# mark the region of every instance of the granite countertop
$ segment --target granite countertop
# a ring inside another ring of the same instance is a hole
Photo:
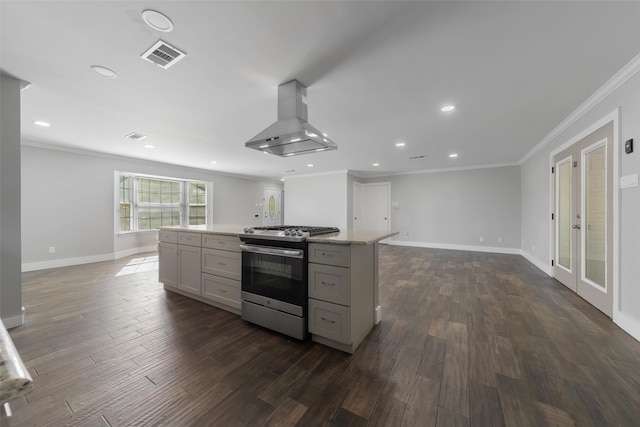
[[[307,242],[312,243],[339,244],[345,244],[364,245],[371,244],[398,234],[398,232],[390,232],[378,230],[345,230],[338,233],[331,233],[307,238]]]
[[[340,244],[353,244],[362,245],[371,244],[398,234],[398,232],[390,232],[378,230],[344,230],[337,233],[332,233],[310,237],[306,240],[311,243]],[[161,227],[161,231],[179,231],[204,233],[233,236],[237,236],[244,231],[245,226],[229,224],[212,224],[208,225],[194,225],[165,227]]]
[[[209,225],[189,225],[181,226],[161,227],[160,231],[175,231],[194,232],[212,234],[232,236],[237,236],[244,231],[245,226],[230,224],[211,224]]]
[[[24,365],[2,321],[0,319],[0,406],[30,392],[34,387],[33,380]]]

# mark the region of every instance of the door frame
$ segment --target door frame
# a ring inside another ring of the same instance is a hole
[[[554,165],[554,157],[562,151],[578,142],[610,122],[613,122],[613,167],[612,174],[613,184],[612,205],[613,226],[612,239],[613,255],[612,268],[613,270],[611,287],[613,294],[613,314],[612,319],[616,322],[620,313],[619,288],[619,280],[620,268],[619,264],[620,226],[620,189],[619,185],[620,181],[619,171],[620,155],[620,108],[617,108],[598,120],[557,148],[550,152],[549,157],[549,202],[550,212],[548,217],[549,225],[549,246],[550,262],[556,259],[555,246],[555,225],[551,215],[553,212],[555,204],[555,193],[554,189],[555,185],[555,176],[551,173],[551,169]],[[554,277],[553,269],[550,264],[549,270],[552,277]]]

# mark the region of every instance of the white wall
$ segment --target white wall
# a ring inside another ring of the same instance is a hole
[[[348,216],[350,199],[348,201],[348,172],[338,172],[336,173],[300,176],[287,178],[284,185],[285,191],[284,208],[287,224],[292,225],[333,226],[342,229],[348,229]]]
[[[118,235],[115,226],[115,171],[121,171],[213,182],[213,207],[210,218],[215,224],[261,225],[261,204],[263,186],[281,187],[281,184],[219,174],[209,171],[189,168],[122,157],[101,155],[96,153],[73,152],[36,146],[23,141],[22,152],[22,253],[23,271],[105,260],[154,248],[156,244],[157,232],[143,232]],[[57,249],[54,254],[47,253],[51,245]]]
[[[550,271],[550,173],[550,153],[569,141],[618,108],[620,112],[619,147],[614,155],[618,158],[620,167],[619,176],[640,173],[640,56],[627,67],[626,75],[631,77],[620,85],[606,85],[602,88],[611,87],[610,93],[596,98],[593,104],[584,109],[585,112],[522,164],[522,249],[526,256],[546,271]],[[620,302],[619,307],[614,307],[614,321],[635,337],[640,340],[640,187],[622,189],[619,193],[619,285],[618,294]],[[636,146],[632,154],[624,154],[624,141],[633,138]],[[613,78],[623,81],[619,75]]]
[[[520,242],[520,166],[499,167],[389,176],[363,180],[368,183],[385,181],[391,183],[391,203],[397,202],[398,210],[391,209],[391,230],[400,232],[389,240],[391,244],[511,253],[519,252]],[[502,237],[502,243],[498,242],[498,237]],[[480,237],[484,237],[484,242],[480,242]]]

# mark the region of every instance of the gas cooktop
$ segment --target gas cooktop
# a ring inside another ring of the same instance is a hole
[[[335,227],[306,226],[288,225],[278,225],[276,226],[266,226],[246,227],[243,233],[239,235],[240,239],[246,238],[266,240],[275,240],[282,241],[301,242],[312,236],[338,232],[341,231]]]

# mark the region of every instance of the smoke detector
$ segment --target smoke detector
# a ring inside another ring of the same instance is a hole
[[[153,63],[162,68],[167,69],[186,56],[187,54],[161,40],[159,40],[140,56],[141,58]]]

